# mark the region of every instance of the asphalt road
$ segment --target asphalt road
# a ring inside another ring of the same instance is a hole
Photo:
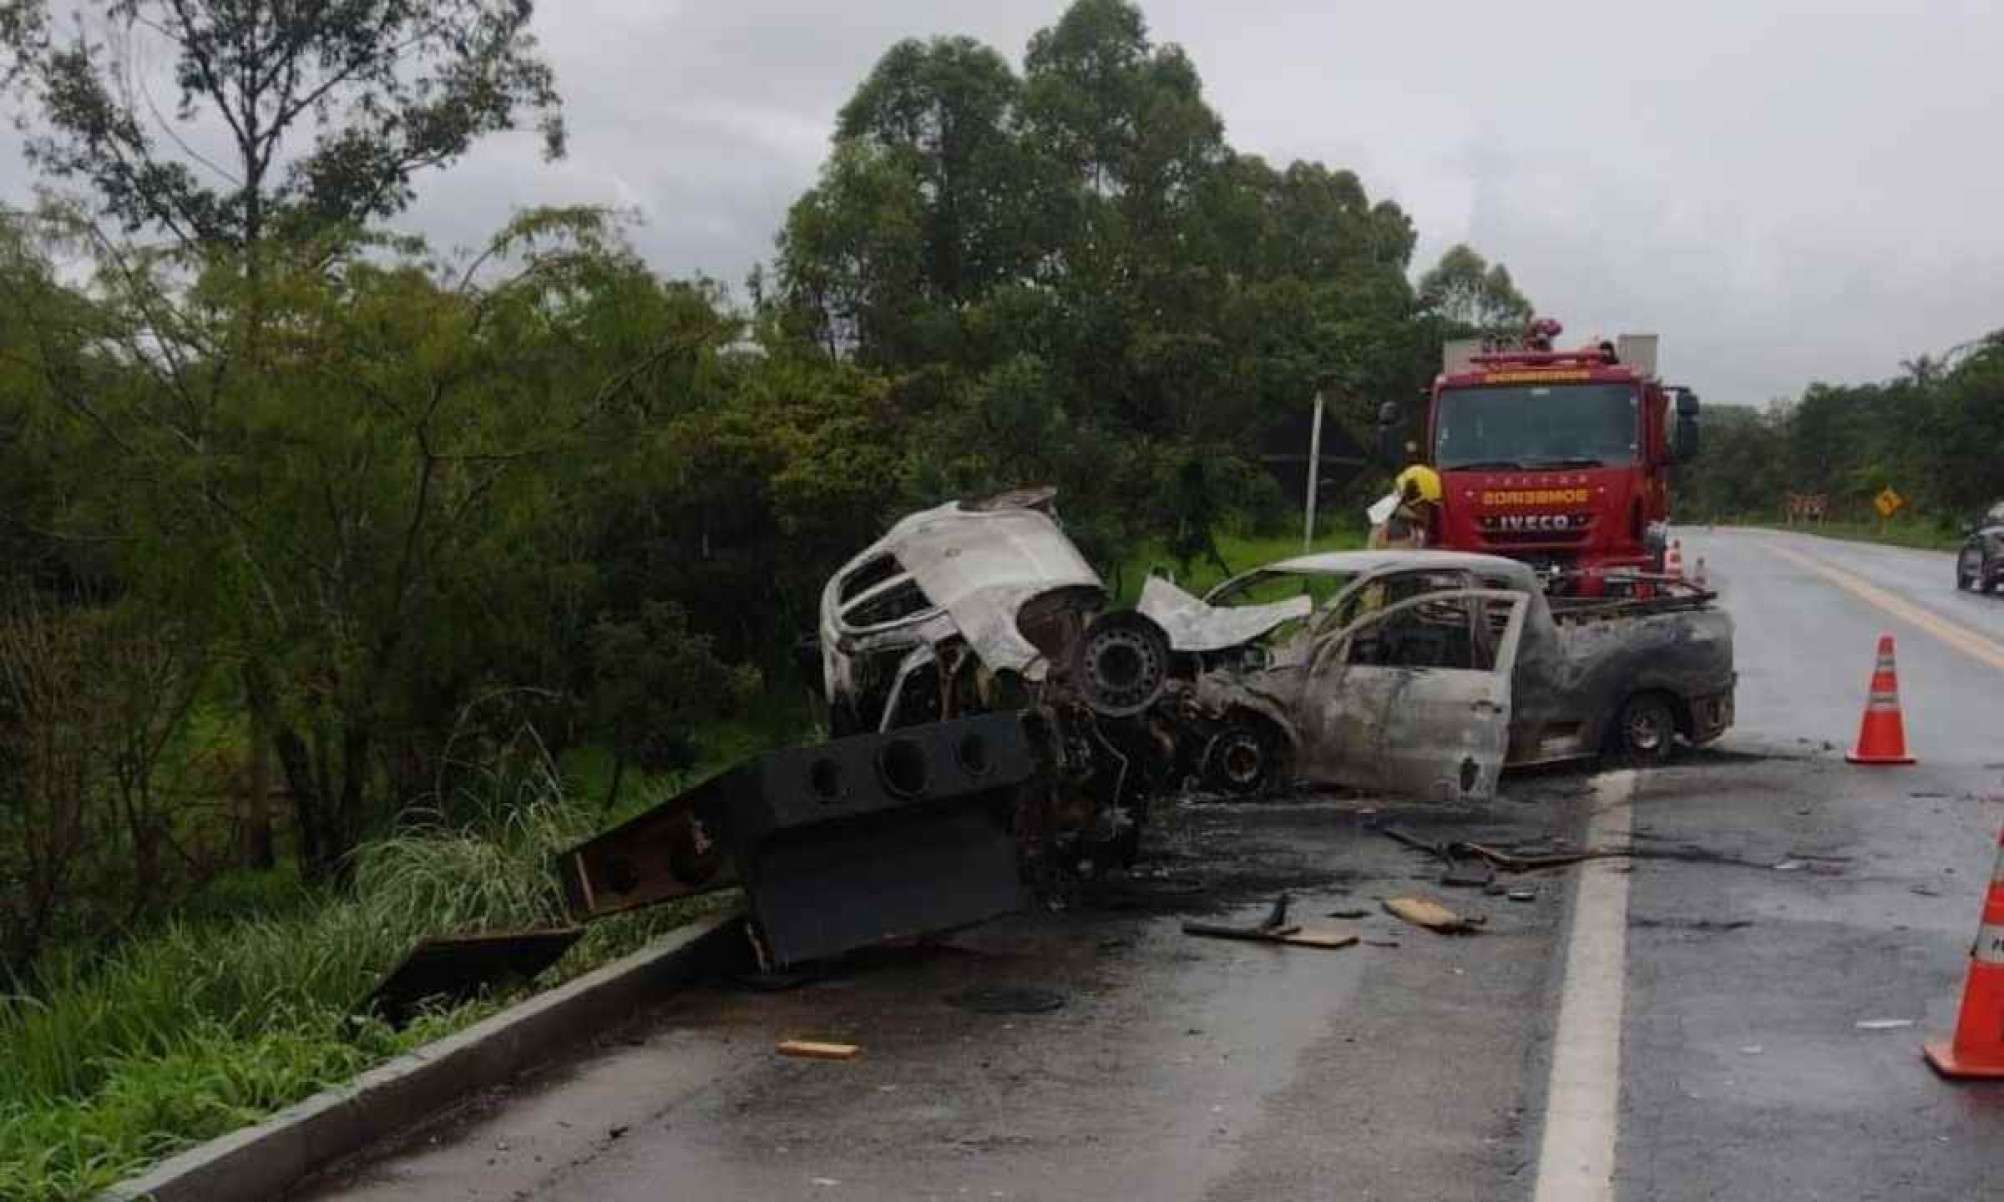
[[[1967,1199],[2004,1196],[2004,1086],[1943,1083],[1919,1059],[1920,1035],[1949,1029],[2004,807],[2004,598],[1956,594],[1950,557],[1768,533],[1684,531],[1687,562],[1701,557],[1738,621],[1739,725],[1719,745],[1657,772],[1547,772],[1506,781],[1506,797],[1480,812],[1351,802],[1189,807],[1169,816],[1155,844],[1157,877],[1065,907],[992,924],[938,947],[883,953],[811,986],[776,994],[721,985],[680,994],[595,1048],[319,1183],[302,1197],[381,1199],[937,1198],[1394,1199]],[[1529,902],[1439,885],[1427,859],[1383,836],[1391,822],[1445,838],[1632,846],[1639,854],[1539,875]],[[1846,764],[1880,630],[1896,634],[1906,720],[1917,767],[1867,769]],[[1177,924],[1189,912],[1253,919],[1285,888],[1301,921],[1356,927],[1367,942],[1338,952],[1189,939]],[[1481,934],[1455,939],[1404,926],[1378,910],[1382,897],[1426,894],[1487,919]],[[788,1036],[855,1041],[862,1056],[841,1064],[782,1059],[771,1049]],[[966,1004],[965,990],[1000,985],[1057,1009],[999,1014]]]

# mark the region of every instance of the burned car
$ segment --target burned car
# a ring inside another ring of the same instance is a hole
[[[1695,745],[1717,738],[1733,721],[1732,621],[1702,589],[1663,586],[1649,599],[1548,599],[1531,567],[1500,557],[1440,551],[1377,551],[1322,554],[1284,561],[1232,579],[1199,600],[1162,578],[1148,581],[1138,608],[1186,645],[1205,649],[1180,659],[1161,707],[1175,713],[1187,767],[1224,792],[1257,793],[1293,778],[1440,800],[1481,800],[1493,796],[1502,768],[1614,753],[1646,761],[1668,757],[1680,737]],[[1242,628],[1261,633],[1235,642]]]
[[[1033,861],[1100,864],[1132,858],[1149,795],[1161,788],[1173,756],[1173,734],[1152,710],[1167,684],[1173,646],[1160,626],[1138,613],[1111,611],[1105,584],[1061,529],[1052,508],[1054,489],[1022,489],[980,501],[955,501],[908,516],[832,575],[821,598],[818,638],[828,727],[833,735],[892,731],[979,714],[1013,712],[1023,715],[1045,756],[1049,787],[1018,815],[1019,832]]]

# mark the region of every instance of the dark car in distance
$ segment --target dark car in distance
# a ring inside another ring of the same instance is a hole
[[[1978,589],[1986,593],[1993,592],[2004,579],[2004,500],[1991,507],[1970,532],[1958,555],[1956,577],[1958,587],[1963,590]]]

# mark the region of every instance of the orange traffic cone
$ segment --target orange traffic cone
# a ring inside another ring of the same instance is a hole
[[[2000,836],[1999,854],[1983,907],[1978,935],[1972,951],[1955,1031],[1951,1041],[1925,1041],[1923,1055],[1940,1074],[1953,1078],[2004,1078],[2004,836]]]
[[[1907,751],[1898,692],[1893,635],[1883,634],[1879,637],[1875,667],[1857,741],[1845,758],[1857,764],[1911,764],[1916,761]]]
[[[1681,541],[1672,539],[1665,554],[1664,567],[1665,574],[1673,578],[1680,579],[1684,578],[1684,567],[1681,549]]]

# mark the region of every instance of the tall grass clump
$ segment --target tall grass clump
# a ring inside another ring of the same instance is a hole
[[[174,1150],[243,1125],[493,1009],[491,1000],[425,1016],[402,1032],[353,1012],[374,985],[421,937],[526,928],[562,921],[561,894],[550,866],[553,854],[588,834],[595,822],[585,808],[569,804],[549,763],[541,761],[514,780],[486,780],[469,824],[420,823],[357,849],[349,890],[324,893],[275,917],[167,921],[102,956],[56,953],[39,963],[34,979],[0,999],[0,1199],[84,1198]],[[637,945],[689,916],[687,911],[649,914],[594,930],[552,974],[565,977]]]

